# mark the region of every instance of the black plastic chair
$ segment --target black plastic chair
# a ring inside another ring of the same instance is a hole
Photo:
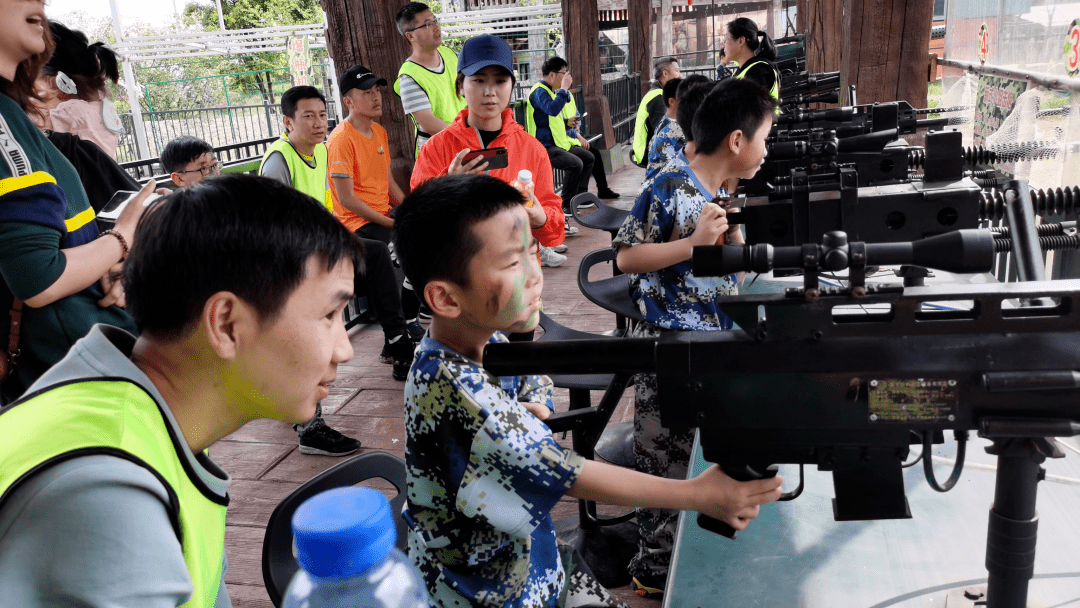
[[[628,277],[621,273],[611,277],[597,280],[589,280],[590,269],[597,264],[611,262],[614,266],[616,256],[613,248],[604,248],[590,252],[583,257],[578,269],[578,286],[583,295],[590,301],[607,310],[617,314],[617,326],[621,329],[626,323],[622,320],[627,318],[637,321],[643,320],[643,316],[631,297]]]
[[[617,209],[601,201],[595,194],[585,192],[576,195],[571,200],[571,209],[573,216],[581,225],[591,228],[608,231],[613,239],[616,236],[625,219],[629,215],[629,211]],[[582,215],[579,211],[579,205],[586,201],[594,203],[596,207],[595,211],[587,215]]]
[[[635,466],[632,450],[632,441],[633,423],[620,423],[605,427],[594,446],[589,446],[588,450],[590,454],[594,451],[607,461],[620,466],[629,467]],[[613,380],[614,374],[570,375],[549,375],[555,387],[568,389],[570,400],[570,411],[591,407],[591,391],[606,391]],[[541,311],[539,325],[545,331],[538,341],[555,340],[574,340],[595,339],[602,336],[576,330],[562,325]]]
[[[264,585],[275,607],[280,606],[288,583],[298,567],[293,550],[293,536],[291,528],[291,520],[296,509],[307,499],[325,490],[356,485],[371,478],[382,478],[394,485],[399,494],[390,501],[397,530],[397,547],[404,551],[407,540],[407,526],[401,514],[406,497],[406,466],[404,461],[398,457],[384,452],[369,452],[354,457],[319,474],[303,484],[282,500],[272,513],[265,532],[262,555],[262,566]]]
[[[624,391],[632,384],[632,377],[603,374],[588,375],[549,375],[555,387],[570,389],[570,414],[592,408],[590,392],[596,390],[605,392],[600,405],[595,408],[597,415],[573,425],[556,425],[550,418],[548,423],[554,430],[573,429],[573,450],[591,460],[595,454],[614,464],[627,467],[635,467],[633,448],[633,423],[607,424]],[[634,510],[617,517],[598,516],[596,502],[578,499],[578,516],[561,520],[555,523],[557,533],[561,541],[574,546],[582,556],[601,584],[608,587],[617,587],[629,584],[626,566],[637,550],[637,525],[629,522],[636,515]],[[539,324],[545,332],[538,341],[595,339],[606,337],[575,330],[561,325],[541,311]],[[557,418],[565,414],[557,413],[552,418]]]

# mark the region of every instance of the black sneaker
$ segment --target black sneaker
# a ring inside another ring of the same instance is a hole
[[[417,317],[420,322],[428,322],[432,320],[432,313],[430,309],[426,303],[422,303],[418,311],[418,317]]]
[[[620,198],[620,194],[609,189],[598,192],[598,198],[603,199],[616,199]]]
[[[309,429],[299,436],[299,449],[301,453],[311,455],[322,455],[340,457],[356,452],[361,446],[360,441],[345,436],[336,430],[331,428],[319,419]]]
[[[405,327],[406,333],[411,341],[414,343],[419,343],[423,338],[425,334],[425,330],[420,324],[418,319],[414,319],[407,322]]]
[[[576,205],[579,210],[585,209],[593,208],[596,204],[591,201],[587,200],[583,200]]]
[[[397,381],[402,381],[406,380],[412,363],[415,345],[406,335],[402,335],[393,342],[385,342],[379,359],[381,363],[393,365],[392,378]]]

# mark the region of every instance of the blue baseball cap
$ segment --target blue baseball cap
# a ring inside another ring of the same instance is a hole
[[[505,68],[508,72],[513,73],[513,55],[510,47],[506,41],[493,35],[481,35],[469,39],[464,43],[458,59],[459,71],[466,76],[471,76],[480,70],[491,65],[495,65]]]

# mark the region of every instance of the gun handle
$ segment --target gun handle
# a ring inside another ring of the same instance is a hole
[[[697,522],[698,526],[707,531],[715,533],[730,539],[735,539],[737,531],[731,526],[724,522],[700,513],[697,516]]]
[[[727,466],[723,467],[725,473],[730,477],[738,481],[747,481],[758,479],[775,477],[778,473],[778,465],[772,465],[765,467],[761,472],[749,465],[744,465],[737,467]],[[700,513],[697,517],[697,525],[703,529],[720,535],[730,539],[735,539],[737,531],[727,523]]]

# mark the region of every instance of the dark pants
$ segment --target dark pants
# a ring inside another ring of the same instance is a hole
[[[575,195],[587,191],[589,179],[595,162],[594,156],[580,146],[574,145],[567,151],[556,146],[546,147],[552,167],[566,172],[561,194],[563,210],[568,212],[570,208],[570,201]]]
[[[388,340],[403,334],[405,325],[402,309],[400,285],[391,260],[388,245],[380,240],[361,238],[365,251],[364,256],[365,272],[356,274],[354,289],[358,295],[367,296],[376,318],[384,331],[384,335]]]
[[[363,238],[380,241],[385,244],[390,243],[392,229],[372,222],[369,222],[355,231],[355,233]]]
[[[593,156],[594,162],[592,169],[592,176],[597,186],[598,192],[603,192],[609,189],[604,165],[600,150],[593,145],[586,151]],[[579,146],[573,146],[579,148]]]

